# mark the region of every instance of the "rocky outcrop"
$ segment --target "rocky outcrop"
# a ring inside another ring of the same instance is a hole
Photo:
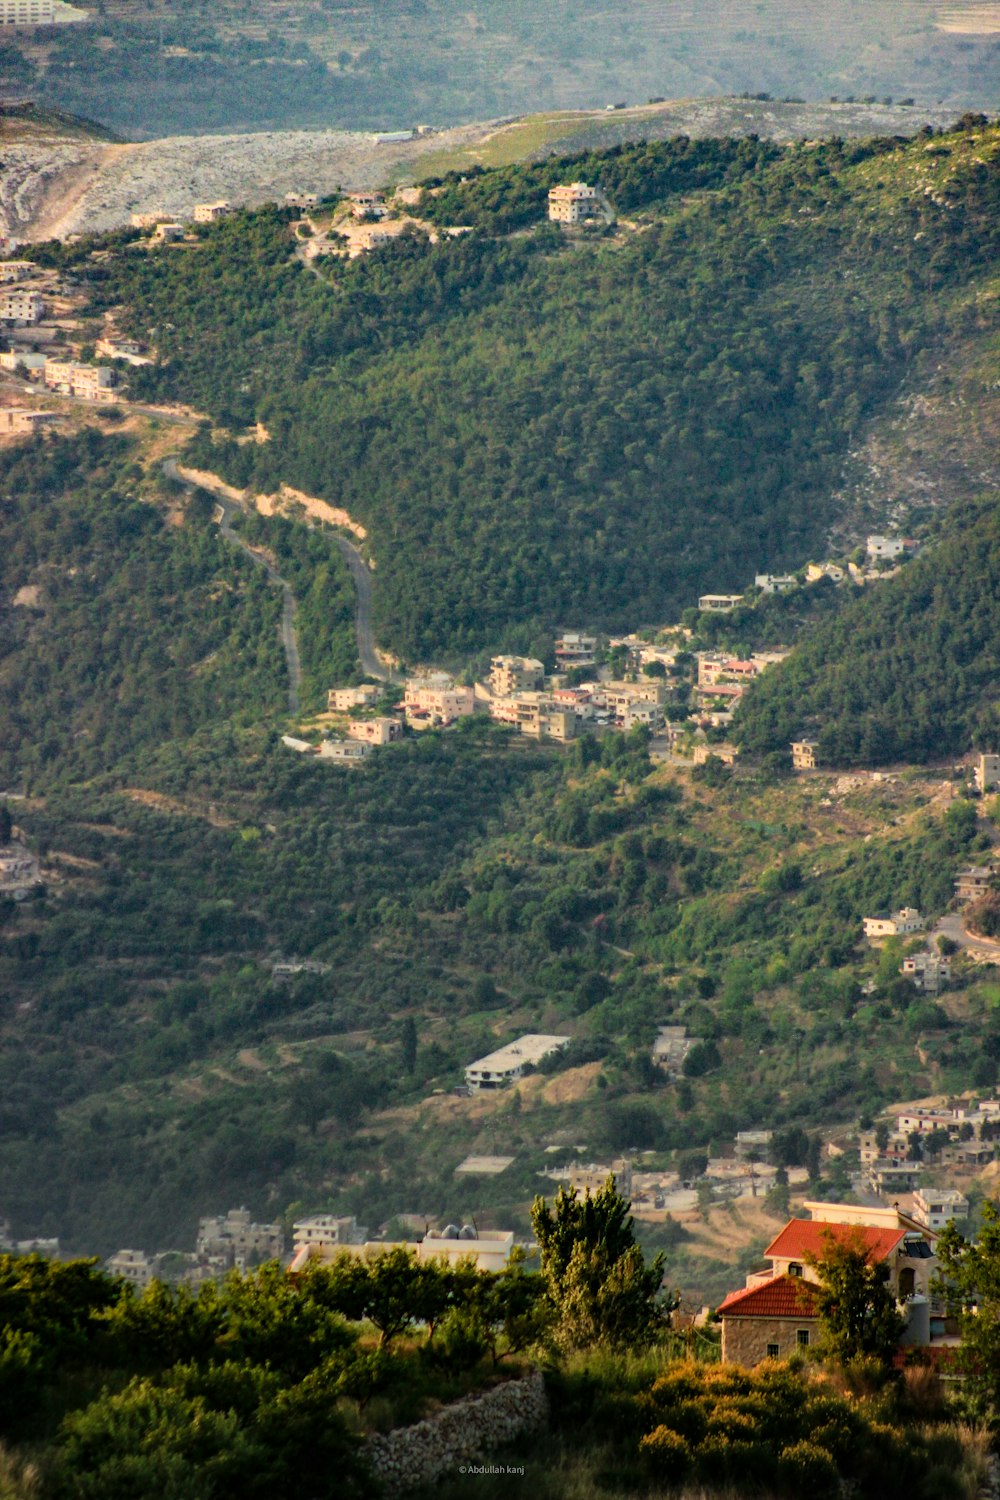
[[[481,1395],[456,1402],[416,1425],[371,1437],[366,1446],[366,1457],[390,1500],[469,1466],[482,1464],[483,1457],[526,1435],[543,1429],[548,1422],[548,1402],[543,1376],[538,1370],[521,1379],[506,1382]]]

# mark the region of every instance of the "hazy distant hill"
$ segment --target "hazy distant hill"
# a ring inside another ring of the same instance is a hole
[[[334,126],[349,128],[452,122],[553,107],[597,107],[624,100],[762,91],[817,99],[837,95],[914,96],[921,102],[988,107],[1000,94],[1000,22],[985,0],[946,5],[934,0],[832,0],[824,5],[797,0],[728,0],[702,7],[685,0],[632,0],[626,8],[600,0],[399,0],[395,3],[289,0],[200,0],[100,0],[88,25],[10,34],[0,42],[0,94],[58,104],[140,138],[178,131]]]

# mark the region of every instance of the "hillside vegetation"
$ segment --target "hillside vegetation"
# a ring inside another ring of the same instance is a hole
[[[516,642],[572,618],[608,626],[654,622],[692,603],[701,589],[744,586],[757,568],[795,565],[822,542],[837,513],[832,497],[853,430],[892,398],[927,346],[991,317],[992,304],[975,304],[997,246],[998,134],[973,126],[935,142],[806,145],[781,152],[763,143],[668,142],[587,156],[586,168],[615,184],[635,227],[569,247],[551,230],[507,236],[537,205],[554,167],[521,167],[445,186],[449,210],[482,226],[464,241],[431,246],[417,233],[354,263],[328,263],[317,278],[295,261],[286,216],[274,209],[238,216],[205,235],[195,250],[146,256],[125,250],[98,274],[95,307],[124,304],[136,332],[156,335],[164,362],[134,389],[189,400],[232,429],[263,420],[273,440],[263,445],[201,439],[196,457],[234,480],[271,491],[281,479],[341,504],[365,523],[378,567],[376,618],[384,641],[410,659]]]
[[[746,749],[759,752],[786,750],[790,740],[808,734],[817,739],[823,761],[833,765],[880,764],[900,760],[919,762],[965,753],[975,744],[993,744],[1000,729],[1000,595],[1000,502],[993,500],[948,521],[944,537],[899,575],[857,599],[835,617],[818,623],[781,667],[754,686],[740,710],[737,736]]]
[[[986,0],[967,0],[958,11],[935,0],[833,0],[822,8],[790,0],[721,0],[707,13],[683,0],[633,0],[626,13],[604,0],[511,0],[491,6],[449,0],[387,5],[370,0],[350,6],[337,0],[274,0],[250,5],[233,0],[100,0],[85,25],[13,33],[0,52],[0,87],[7,98],[33,97],[103,121],[135,138],[183,132],[337,126],[366,129],[489,118],[543,108],[598,107],[627,100],[760,91],[811,98],[896,95],[981,107],[995,100],[998,70],[995,13]],[[110,67],[116,86],[105,87]]]

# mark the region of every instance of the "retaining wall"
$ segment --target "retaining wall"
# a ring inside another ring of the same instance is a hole
[[[463,1464],[477,1463],[495,1449],[545,1427],[548,1420],[548,1400],[541,1371],[535,1371],[523,1378],[506,1382],[479,1396],[466,1398],[452,1404],[415,1425],[371,1437],[366,1445],[366,1458],[390,1497],[433,1483],[444,1474],[456,1472]]]

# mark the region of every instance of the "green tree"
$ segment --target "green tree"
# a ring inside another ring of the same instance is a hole
[[[662,1293],[664,1256],[660,1253],[648,1266],[634,1235],[629,1203],[618,1191],[613,1174],[595,1194],[560,1189],[551,1208],[544,1198],[536,1198],[530,1216],[541,1256],[541,1270],[556,1317],[556,1338],[565,1348],[587,1348],[599,1343],[622,1349],[647,1343],[665,1328],[678,1298]]]
[[[1000,1205],[995,1201],[985,1201],[982,1207],[982,1222],[978,1237],[974,1243],[966,1238],[952,1220],[946,1225],[936,1243],[941,1275],[937,1286],[959,1310],[962,1337],[961,1356],[966,1375],[967,1388],[980,1412],[995,1424],[1000,1418]]]
[[[13,827],[12,818],[8,807],[5,803],[0,805],[0,847],[10,843],[12,836]]]
[[[899,1312],[888,1279],[888,1269],[882,1262],[873,1262],[870,1250],[860,1233],[835,1239],[832,1234],[825,1235],[825,1247],[821,1255],[806,1257],[820,1278],[818,1305],[821,1322],[820,1352],[843,1366],[859,1358],[874,1359],[887,1367],[897,1346],[905,1321]]]

